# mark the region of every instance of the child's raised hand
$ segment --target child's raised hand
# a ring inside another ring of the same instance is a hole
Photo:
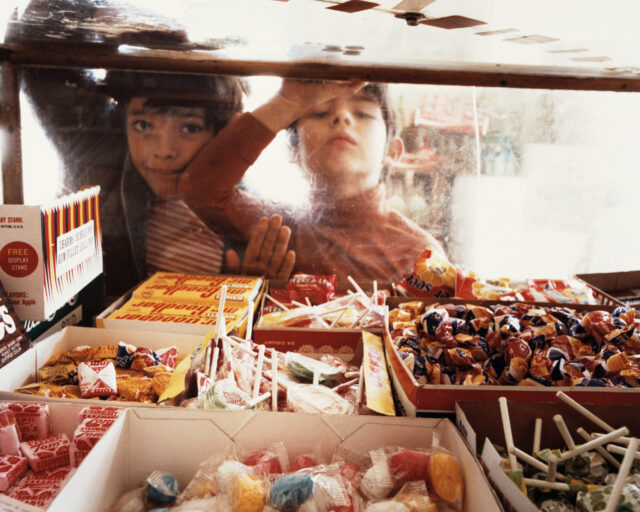
[[[327,81],[284,79],[279,92],[274,98],[254,110],[253,115],[273,132],[277,132],[294,122],[314,106],[340,96],[349,96],[358,92],[365,84],[364,82],[346,81]]]
[[[232,250],[227,251],[225,258],[226,272],[233,274],[256,275],[263,275],[270,279],[289,279],[295,263],[295,252],[287,249],[291,233],[290,228],[282,225],[282,216],[274,215],[269,219],[263,217],[254,225],[242,262],[236,252]]]
[[[337,97],[344,96],[350,96],[358,92],[365,84],[365,82],[357,81],[328,81],[284,79],[278,95],[283,99],[299,109],[303,113],[314,106],[325,102]]]

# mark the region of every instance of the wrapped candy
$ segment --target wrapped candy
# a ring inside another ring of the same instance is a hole
[[[152,502],[163,505],[172,504],[176,499],[179,493],[179,485],[177,479],[172,475],[168,473],[159,471],[153,471],[147,478],[147,484],[145,490],[147,498]]]
[[[271,488],[271,504],[276,508],[285,510],[294,509],[302,505],[311,496],[313,489],[313,481],[310,475],[305,473],[292,473],[282,476],[273,482]]]
[[[257,477],[250,475],[243,475],[237,480],[233,495],[234,499],[235,512],[261,512],[264,508],[266,500],[266,488],[264,483]]]

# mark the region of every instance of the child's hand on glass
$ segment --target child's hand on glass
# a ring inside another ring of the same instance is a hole
[[[254,225],[242,262],[236,250],[227,250],[225,258],[226,273],[232,274],[255,275],[263,275],[270,279],[289,279],[295,263],[295,252],[287,249],[289,243],[291,232],[290,228],[282,225],[282,216],[274,215],[269,219],[263,217]]]

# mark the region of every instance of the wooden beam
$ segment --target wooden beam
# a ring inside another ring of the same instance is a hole
[[[356,64],[349,62],[233,60],[218,57],[215,51],[193,51],[158,49],[150,50],[145,49],[119,53],[116,48],[97,45],[72,45],[61,43],[45,46],[36,45],[12,47],[9,58],[16,64],[32,66],[121,69],[180,73],[225,74],[244,76],[267,75],[295,78],[344,80],[351,79],[376,82],[519,88],[640,92],[640,73],[633,70],[608,71],[590,68],[570,67],[523,66],[480,63],[423,62],[407,65],[395,63],[364,63]]]
[[[4,204],[23,204],[24,200],[23,191],[22,161],[21,154],[21,129],[19,95],[20,87],[20,75],[19,68],[11,62],[6,61],[1,64],[2,70],[2,106],[1,115],[2,137],[2,172],[3,200]]]

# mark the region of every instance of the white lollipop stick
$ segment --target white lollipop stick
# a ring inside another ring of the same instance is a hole
[[[252,333],[254,313],[254,301],[249,299],[247,309],[247,325],[246,329],[245,340],[249,341],[252,337]]]
[[[549,463],[549,468],[547,472],[547,478],[546,476],[547,481],[552,482],[556,480],[558,458],[554,455],[550,454],[548,459]]]
[[[217,366],[219,355],[219,347],[216,345],[213,350],[212,360],[209,373],[208,376],[213,380],[211,381],[215,380],[216,375],[217,371]]]
[[[351,276],[347,276],[347,278],[357,292],[359,294],[368,301],[370,302],[369,298],[359,285],[357,283]]]
[[[211,347],[212,341],[210,341],[205,350],[205,352],[204,359],[205,357],[204,366],[204,374],[208,376],[210,374],[211,360]]]
[[[621,427],[621,428],[613,431],[601,437],[594,439],[576,447],[575,449],[569,450],[561,454],[561,460],[564,461],[593,449],[597,446],[601,446],[621,436],[628,435],[629,431],[626,427]]]
[[[569,450],[573,450],[576,446],[574,441],[561,415],[557,414],[553,416],[553,420],[557,427],[563,439]]]
[[[517,468],[517,461],[513,451],[514,445],[508,410],[507,399],[501,396],[498,400],[499,402],[502,422],[505,440],[506,449],[509,457],[510,469],[515,471]]]
[[[357,401],[358,407],[359,409],[363,402],[364,390],[364,365],[361,365],[358,380],[358,392]]]
[[[331,388],[333,392],[334,391],[337,392],[350,386],[358,382],[360,378],[355,378],[350,380],[342,383],[338,385],[333,388]]]
[[[628,445],[630,442],[632,438],[623,436],[619,437],[615,442],[622,444]],[[598,433],[593,433],[592,435],[597,438],[601,437],[606,434]]]
[[[248,403],[248,407],[250,408],[254,407],[258,404],[268,399],[271,395],[272,394],[268,392],[256,397],[252,398]]]
[[[262,369],[264,360],[265,348],[264,344],[258,347],[258,357],[256,365],[256,370],[253,388],[252,398],[256,399],[258,396],[262,374]]]
[[[277,412],[278,408],[278,376],[277,378],[278,370],[278,362],[277,353],[273,350],[271,358],[271,374],[272,388],[271,393],[272,407],[272,411]]]
[[[549,471],[549,466],[545,464],[541,461],[529,455],[525,452],[515,447],[513,449],[513,453],[519,458],[530,465],[546,473]],[[564,480],[567,478],[561,474],[556,474],[556,478],[560,480]]]
[[[378,297],[377,280],[374,280],[373,283],[373,290],[372,297],[375,305],[377,306],[378,304]]]
[[[626,479],[628,475],[638,447],[638,438],[632,438],[630,442],[626,453],[623,459],[611,493],[608,499],[607,506],[604,512],[614,512],[617,508],[618,502]]]
[[[569,484],[558,482],[549,482],[551,481],[533,479],[525,478],[524,481],[526,486],[547,489],[565,491],[571,491]]]
[[[620,468],[620,462],[601,446],[595,447],[595,449],[600,455],[616,468]],[[595,436],[591,435],[585,430],[580,426],[576,431],[585,441],[589,441],[595,438]],[[620,448],[624,453],[624,450],[621,446]],[[607,445],[610,446],[616,446],[614,445]]]
[[[356,294],[352,295],[347,304],[344,311],[338,316],[334,319],[330,325],[330,328],[332,328],[341,320],[345,313],[353,304],[357,298]]]
[[[628,449],[614,444],[607,444],[606,449],[613,453],[622,454],[620,455],[625,455]],[[640,459],[640,452],[637,451],[634,457]]]
[[[557,397],[578,412],[590,420],[608,433],[614,430],[614,428],[605,422],[590,411],[561,391],[556,392]]]
[[[305,297],[305,301],[307,305],[307,306],[312,307],[313,307],[311,302],[308,296]]]
[[[292,300],[291,303],[292,304],[298,307],[303,308],[307,308],[308,306],[307,304],[299,302],[298,301]]]
[[[352,328],[359,324],[371,311],[371,310],[367,308],[355,319],[349,327],[350,328]]]
[[[285,311],[289,311],[289,308],[284,305],[278,301],[268,294],[265,293],[265,297],[271,301],[283,310]]]
[[[247,341],[240,338],[233,337],[223,336],[222,339],[233,347],[253,356],[255,355],[254,350],[248,345]],[[241,342],[236,341],[239,339]]]
[[[221,286],[220,294],[220,298],[216,318],[216,341],[220,338],[222,334],[226,334],[226,328],[224,316],[224,308],[226,300],[227,290],[227,284]]]
[[[534,434],[532,452],[534,454],[540,450],[541,437],[542,423],[542,418],[536,418],[534,428]]]
[[[313,385],[319,385],[320,373],[317,368],[315,368],[313,374]]]

